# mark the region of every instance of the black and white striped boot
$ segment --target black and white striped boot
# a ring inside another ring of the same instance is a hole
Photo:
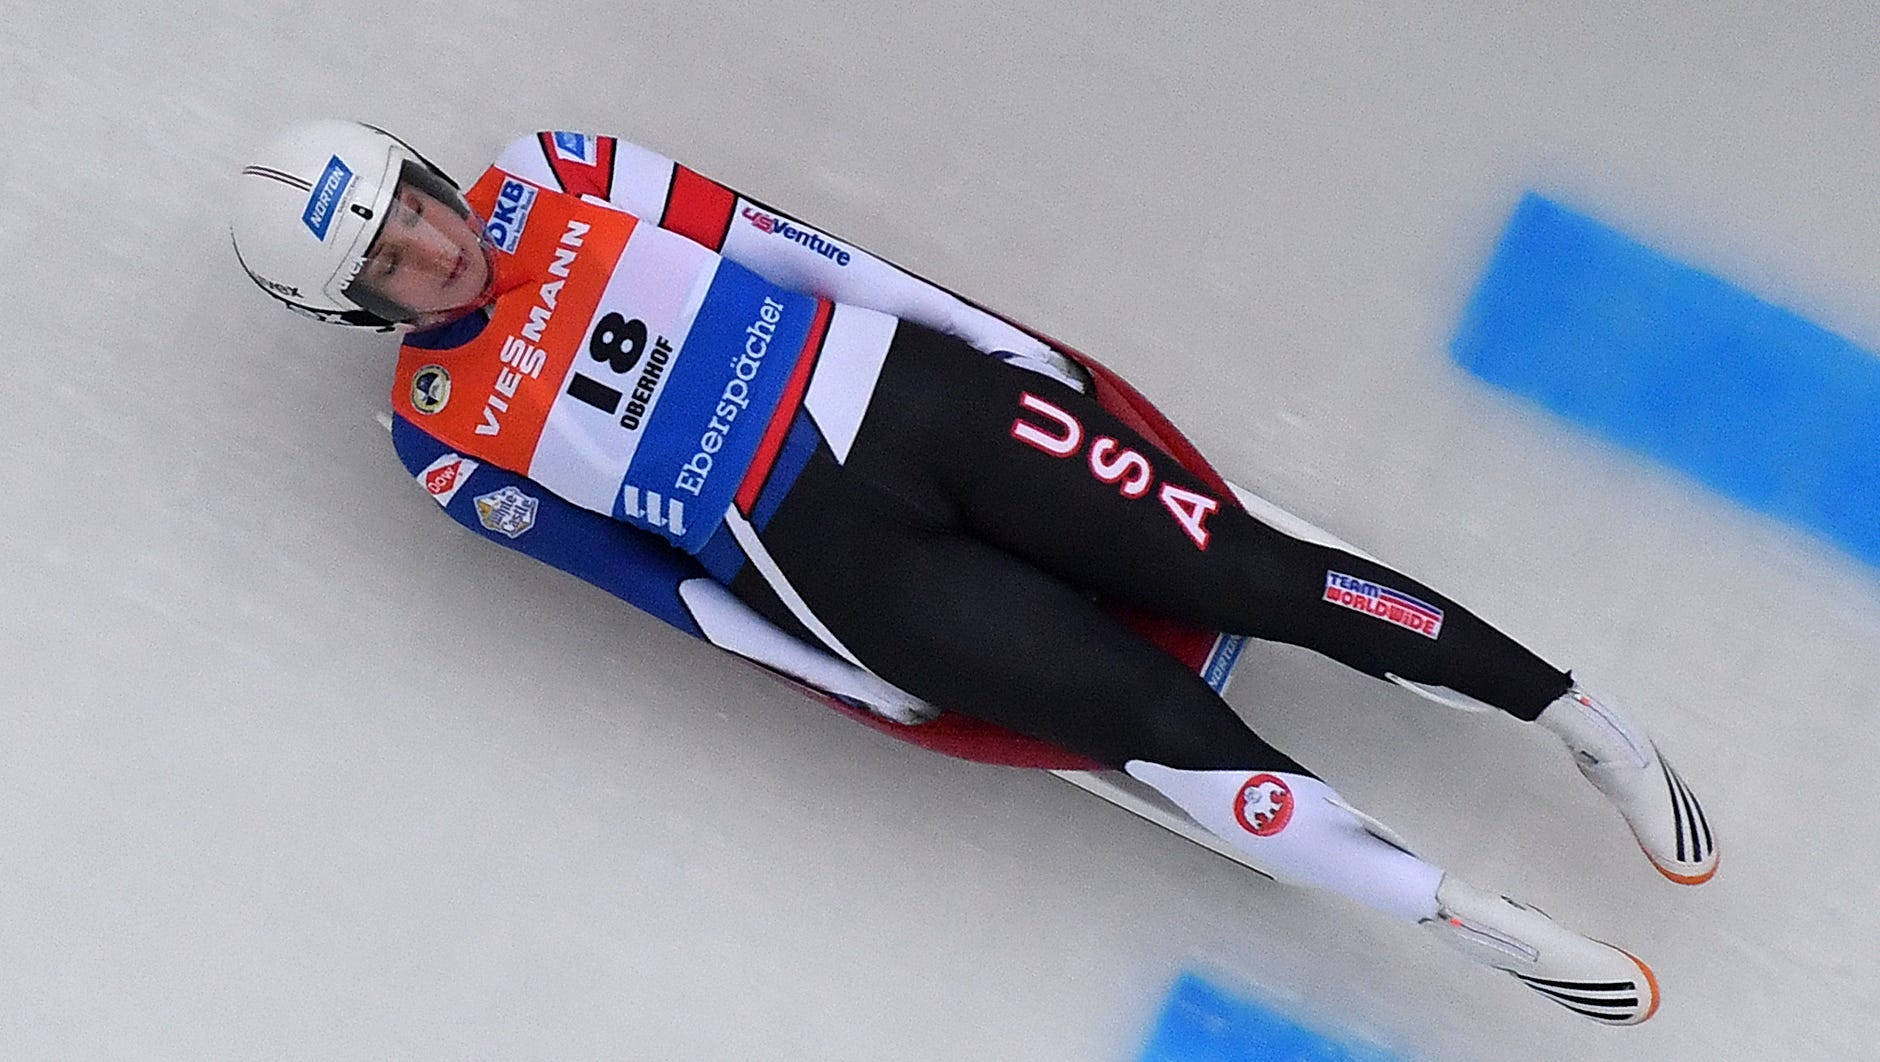
[[[1630,827],[1649,860],[1664,877],[1679,884],[1696,885],[1709,881],[1719,865],[1719,851],[1706,816],[1696,797],[1647,736],[1609,701],[1596,698],[1577,683],[1543,711],[1535,722],[1556,734],[1567,745],[1580,772],[1614,804]]]
[[[1661,998],[1655,977],[1645,962],[1614,946],[1588,938],[1562,926],[1537,909],[1475,887],[1452,876],[1445,876],[1438,889],[1439,915],[1423,923],[1432,926],[1446,942],[1481,963],[1508,972],[1535,991],[1574,1012],[1609,1025],[1634,1025],[1649,1019],[1657,1009]]]

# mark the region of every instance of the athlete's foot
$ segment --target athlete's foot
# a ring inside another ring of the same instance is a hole
[[[1679,884],[1703,884],[1716,873],[1720,854],[1707,819],[1695,795],[1650,740],[1609,701],[1595,697],[1576,683],[1567,693],[1547,707],[1535,722],[1555,733],[1566,744],[1582,774],[1611,801],[1625,819],[1649,860],[1664,877]]]
[[[1583,936],[1562,926],[1537,909],[1485,891],[1446,875],[1438,889],[1438,916],[1426,921],[1446,942],[1481,963],[1510,973],[1534,991],[1574,1012],[1609,1025],[1633,1025],[1649,1019],[1657,1009],[1661,998],[1655,976],[1645,963],[1621,949]]]

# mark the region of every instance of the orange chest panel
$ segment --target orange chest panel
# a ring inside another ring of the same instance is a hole
[[[473,339],[445,351],[405,345],[400,352],[391,394],[394,409],[455,449],[525,475],[576,352],[639,219],[630,215],[529,184],[492,168],[467,195],[474,209],[491,220],[487,230],[499,249],[496,255],[497,296],[487,323]]]

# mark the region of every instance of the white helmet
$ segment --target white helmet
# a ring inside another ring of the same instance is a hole
[[[258,286],[296,311],[323,321],[394,331],[409,326],[414,315],[354,281],[384,221],[400,180],[414,182],[465,218],[474,218],[457,185],[405,142],[377,127],[344,120],[321,120],[293,127],[265,145],[255,163],[243,168],[238,178],[231,232],[239,261]]]

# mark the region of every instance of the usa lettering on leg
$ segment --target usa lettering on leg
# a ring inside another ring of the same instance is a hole
[[[1026,419],[1023,414],[1013,420],[1009,432],[1011,437],[1055,458],[1068,458],[1082,449],[1086,433],[1080,421],[1072,414],[1048,400],[1024,391],[1019,400],[1022,410],[1035,413],[1050,423],[1044,426]],[[1092,439],[1087,456],[1087,467],[1096,480],[1116,486],[1120,495],[1131,500],[1147,495],[1154,482],[1153,465],[1147,457],[1106,435]],[[1206,550],[1212,535],[1205,521],[1221,507],[1217,499],[1165,481],[1156,492],[1156,497],[1198,549]]]

